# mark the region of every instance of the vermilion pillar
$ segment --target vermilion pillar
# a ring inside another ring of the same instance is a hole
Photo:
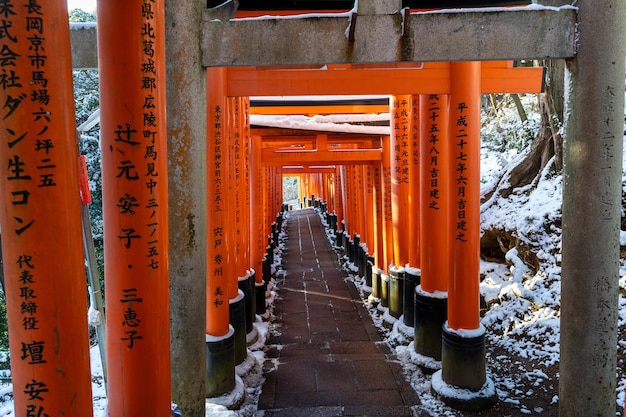
[[[207,334],[218,337],[226,335],[229,331],[229,277],[227,273],[228,251],[226,228],[227,224],[227,215],[228,174],[227,125],[228,113],[226,104],[224,83],[226,68],[208,68],[207,73],[207,84],[208,96],[207,100],[208,116],[207,126],[208,132],[207,143],[207,207],[208,211],[207,220],[207,263]]]
[[[408,163],[408,175],[409,183],[407,207],[408,235],[407,261],[404,273],[403,300],[403,321],[406,326],[413,327],[415,319],[415,289],[420,281],[420,228],[421,208],[419,204],[421,183],[420,166],[420,144],[419,140],[420,134],[420,104],[418,95],[412,95],[410,100],[409,150]]]
[[[391,173],[391,190],[394,239],[394,250],[393,259],[395,267],[403,267],[408,260],[409,237],[408,220],[409,207],[408,202],[410,192],[409,181],[409,169],[411,158],[410,151],[411,129],[411,95],[393,96],[391,100],[391,159],[390,163]]]
[[[364,237],[363,241],[367,244],[369,254],[372,254],[375,246],[374,231],[374,186],[373,169],[371,164],[363,165],[363,179],[364,205],[363,207],[365,227],[364,232]]]
[[[421,257],[421,288],[428,293],[447,292],[450,267],[452,260],[449,249],[449,228],[448,213],[452,208],[449,192],[450,184],[448,170],[450,158],[448,154],[449,142],[448,131],[449,109],[449,96],[445,95],[420,95],[422,117],[420,123],[421,163],[420,167],[421,177],[420,223]]]
[[[335,178],[334,191],[335,210],[337,217],[337,225],[338,229],[341,228],[342,221],[344,221],[344,216],[343,212],[344,204],[343,190],[345,185],[343,181],[341,172],[342,172],[341,166],[337,166],[335,169],[335,173],[334,178]]]
[[[498,400],[493,382],[486,377],[485,328],[480,324],[479,309],[479,263],[480,169],[480,62],[456,62],[451,64],[450,79],[451,85],[449,131],[450,145],[449,154],[450,194],[450,251],[453,261],[452,272],[448,281],[448,322],[443,326],[442,339],[442,369],[433,375],[433,389],[447,402],[461,408],[476,410],[490,407]],[[449,394],[459,388],[464,394],[462,400],[458,400],[458,394]]]
[[[349,167],[342,164],[341,169],[342,198],[344,203],[344,207],[346,208],[343,212],[343,225],[344,223],[343,231],[346,233],[351,233],[352,211],[347,209],[354,206],[351,206],[350,193]]]
[[[99,2],[98,13],[99,64],[101,100],[101,131],[105,269],[109,380],[108,406],[111,416],[170,416],[169,287],[168,261],[167,162],[165,94],[165,33],[163,1],[146,2],[142,0],[109,0]]]
[[[391,206],[393,223],[393,267],[389,272],[389,314],[397,319],[403,314],[404,304],[404,266],[408,262],[409,242],[411,235],[409,216],[410,181],[409,170],[411,158],[410,146],[411,138],[411,95],[393,96],[391,100],[391,196],[392,202]]]
[[[244,293],[239,287],[239,277],[247,278],[246,268],[242,268],[240,264],[241,258],[240,253],[241,241],[240,229],[241,209],[240,195],[241,148],[240,144],[241,124],[241,105],[239,97],[227,97],[227,129],[228,169],[226,173],[226,177],[228,192],[226,198],[226,208],[227,218],[224,229],[227,245],[227,258],[224,271],[229,281],[229,313],[230,323],[235,332],[234,346],[235,354],[235,364],[241,363],[247,355],[246,342],[246,326],[245,297]]]
[[[383,269],[387,274],[389,265],[393,262],[394,241],[392,209],[391,177],[392,175],[390,162],[391,158],[391,142],[389,136],[382,136],[382,183],[383,237]]]
[[[383,234],[383,207],[382,164],[380,162],[372,164],[373,178],[373,183],[372,187],[373,191],[374,217],[374,240],[373,244],[374,262],[375,266],[379,269],[383,269],[384,262],[383,255],[384,250],[383,247],[384,243]]]
[[[262,262],[265,251],[266,241],[265,232],[263,229],[262,215],[263,209],[263,184],[264,168],[262,167],[261,154],[262,139],[261,136],[251,136],[250,167],[250,197],[251,205],[249,226],[251,238],[250,244],[252,249],[251,254],[251,265],[257,271],[256,280],[258,284],[262,283]]]
[[[251,200],[250,196],[251,182],[250,149],[251,148],[250,125],[250,101],[249,97],[241,98],[242,106],[242,136],[241,140],[242,144],[242,171],[240,174],[242,178],[242,189],[241,230],[243,246],[241,248],[243,256],[242,264],[246,269],[251,267],[251,231],[249,227],[251,211]]]
[[[479,305],[480,215],[480,63],[476,62],[451,63],[450,131],[449,166],[451,186],[449,191],[451,202],[449,214],[451,254],[453,255],[453,270],[448,282],[449,304],[448,325],[452,330],[469,329],[476,329],[480,328]]]
[[[234,330],[230,323],[230,293],[232,284],[229,266],[229,212],[231,208],[228,202],[229,188],[229,167],[228,134],[230,118],[225,92],[226,68],[207,68],[207,228],[207,292],[206,315],[207,368],[206,375],[206,397],[215,397],[228,393],[235,387],[234,338]]]
[[[420,182],[420,236],[421,274],[420,285],[416,288],[415,299],[414,350],[426,359],[419,365],[433,372],[441,364],[432,361],[441,361],[442,327],[447,318],[447,289],[453,260],[449,248],[449,211],[452,207],[449,192],[448,168],[449,162],[448,148],[449,144],[448,126],[449,114],[449,97],[445,95],[421,95],[420,100]]]
[[[66,2],[59,1],[39,2],[36,6],[25,0],[4,2],[2,18],[3,33],[0,43],[3,52],[0,126],[3,143],[0,147],[3,172],[0,182],[3,202],[1,212],[3,262],[8,316],[15,415],[23,416],[92,415],[86,295],[84,259],[82,239],[71,65],[70,42]]]
[[[421,216],[420,195],[421,182],[420,165],[420,154],[421,150],[419,138],[420,136],[420,120],[421,116],[419,95],[412,95],[410,102],[410,116],[409,151],[410,153],[408,162],[409,174],[409,196],[408,205],[409,211],[408,216],[409,234],[407,262],[412,268],[420,268],[420,220]]]

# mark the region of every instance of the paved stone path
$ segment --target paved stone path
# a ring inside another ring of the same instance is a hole
[[[420,399],[403,377],[401,366],[386,343],[382,341],[353,283],[345,281],[346,273],[340,269],[336,254],[330,245],[318,214],[312,208],[290,212],[287,220],[288,246],[283,256],[286,274],[277,281],[278,295],[274,308],[275,318],[264,370],[265,381],[258,406],[258,416],[295,417],[320,416],[372,416],[397,417],[418,415],[413,409]]]

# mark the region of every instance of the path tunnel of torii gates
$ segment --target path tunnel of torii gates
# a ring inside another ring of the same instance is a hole
[[[110,416],[169,416],[173,398],[188,416],[203,415],[205,398],[228,391],[234,382],[234,366],[245,352],[246,311],[263,307],[264,258],[281,216],[281,178],[300,165],[309,185],[306,197],[321,196],[346,245],[367,249],[374,291],[387,292],[390,311],[401,316],[398,287],[403,281],[422,305],[432,302],[448,321],[440,328],[441,315],[414,316],[417,346],[427,356],[442,355],[440,377],[447,385],[467,388],[483,406],[496,394],[482,390],[486,380],[483,336],[478,313],[479,154],[480,94],[487,92],[539,92],[542,84],[543,69],[512,67],[512,60],[565,59],[569,77],[564,176],[560,409],[563,415],[614,415],[623,108],[624,42],[624,13],[624,2],[579,0],[574,6],[438,11],[405,10],[401,1],[362,0],[349,12],[285,18],[233,19],[206,8],[204,1],[109,0],[98,3],[97,56],[101,87],[101,128],[107,329],[108,404]],[[3,159],[3,253],[16,415],[92,415],[81,225],[71,77],[71,67],[95,67],[80,60],[94,57],[95,45],[71,48],[65,1],[10,0],[3,3],[0,46]],[[250,126],[251,95],[385,94],[391,96],[389,134],[346,134],[288,131]],[[72,37],[94,38],[94,27],[72,31]]]

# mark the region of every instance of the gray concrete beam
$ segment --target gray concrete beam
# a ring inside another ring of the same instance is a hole
[[[72,54],[72,65],[74,69],[96,69],[98,65],[97,56],[97,44],[96,23],[70,23],[71,52]]]
[[[401,14],[358,15],[355,21],[355,42],[350,42],[346,35],[351,20],[349,14],[333,15],[311,15],[299,18],[243,19],[228,21],[210,21],[208,13],[204,19],[202,31],[203,66],[291,65],[339,63],[359,63],[413,61],[417,62],[442,61],[571,58],[575,55],[575,39],[576,9],[564,7],[539,9],[524,8],[507,11],[500,9],[479,9],[467,12],[438,12],[409,14],[406,24],[407,37],[402,36],[404,23]],[[97,68],[96,24],[71,24],[71,32],[73,68]]]
[[[204,66],[254,66],[339,63],[379,63],[405,61],[450,61],[572,58],[575,54],[575,41],[576,9],[570,7],[554,8],[478,9],[467,12],[434,12],[409,14],[405,24],[401,14],[359,15],[355,20],[355,42],[348,41],[347,34],[351,19],[349,14],[329,15],[310,15],[299,18],[238,19],[227,21],[214,21],[205,15],[202,42]],[[401,35],[406,27],[406,37]]]

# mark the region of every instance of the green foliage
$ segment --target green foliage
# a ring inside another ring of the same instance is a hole
[[[89,210],[97,262],[100,275],[101,286],[103,287],[103,227],[102,204],[101,157],[99,138],[99,123],[92,128],[81,133],[80,151],[86,158],[92,202],[89,206]],[[78,127],[87,120],[99,107],[99,79],[97,70],[79,70],[73,72],[76,115],[76,123]]]
[[[96,15],[95,11],[93,12],[87,12],[80,9],[74,9],[69,12],[69,21],[72,23],[79,23],[96,22]]]
[[[283,176],[283,198],[285,201],[298,200],[298,177],[294,176]]]

